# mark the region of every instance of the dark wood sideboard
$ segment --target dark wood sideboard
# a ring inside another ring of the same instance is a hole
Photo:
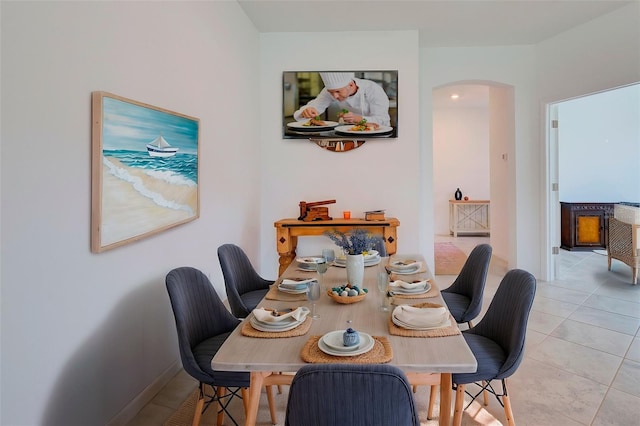
[[[582,203],[578,203],[560,202],[561,206],[561,248],[568,250],[590,250],[600,248],[606,248],[607,237],[608,233],[608,218],[613,215],[614,207],[614,203],[596,203],[592,202]]]

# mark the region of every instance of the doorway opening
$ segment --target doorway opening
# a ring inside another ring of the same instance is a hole
[[[488,236],[493,249],[494,256],[502,259],[508,264],[515,264],[516,255],[515,234],[515,209],[512,202],[515,198],[515,125],[514,90],[513,86],[491,81],[458,81],[434,88],[432,92],[433,109],[433,196],[435,242],[441,237],[451,235],[450,200],[454,200],[454,194],[458,188],[471,201],[488,201],[488,233],[482,228],[476,234],[472,231],[465,234],[475,236]],[[461,234],[455,238],[465,239]]]

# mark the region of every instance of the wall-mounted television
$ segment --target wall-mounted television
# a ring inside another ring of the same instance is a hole
[[[330,139],[343,138],[352,139],[397,138],[398,132],[398,70],[371,70],[367,71],[283,71],[283,138],[314,139]]]

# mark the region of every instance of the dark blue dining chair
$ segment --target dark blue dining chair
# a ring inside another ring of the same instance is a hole
[[[480,244],[473,249],[466,261],[461,271],[451,286],[445,289],[441,290],[441,294],[449,310],[458,324],[468,323],[469,328],[473,326],[472,322],[481,312],[483,296],[486,280],[492,253],[492,247],[487,244]]]
[[[270,286],[274,281],[263,279],[255,270],[245,252],[239,246],[232,244],[224,244],[218,248],[217,252],[223,274],[229,305],[234,316],[238,318],[246,318],[249,314],[266,295]]]
[[[465,409],[482,393],[484,394],[484,405],[488,404],[488,392],[493,394],[504,409],[508,425],[514,425],[513,415],[507,389],[506,379],[515,373],[523,358],[527,325],[536,290],[536,278],[525,270],[515,269],[508,272],[502,280],[485,315],[477,325],[461,333],[476,358],[478,367],[475,373],[452,374],[452,382],[456,391],[454,421],[455,426],[461,425],[465,393],[472,397]],[[465,391],[465,384],[475,383],[480,386],[480,391],[475,394],[471,394]],[[502,392],[493,388],[492,384],[493,380],[501,380]]]
[[[199,396],[194,415],[193,425],[198,426],[202,414],[213,402],[217,402],[219,407],[217,420],[220,425],[226,413],[236,426],[237,424],[228,411],[228,405],[239,391],[246,400],[246,389],[250,384],[250,372],[240,372],[217,371],[212,369],[211,361],[226,339],[241,321],[234,317],[226,308],[206,275],[197,269],[190,267],[180,267],[170,271],[166,277],[166,285],[175,319],[181,360],[184,370],[199,382]],[[272,414],[274,413],[271,387],[267,387],[267,395]],[[207,394],[206,384],[213,388],[213,394]],[[277,419],[272,418],[274,425]]]
[[[386,364],[313,364],[303,366],[293,378],[289,392],[285,421],[285,426],[334,426],[338,425],[361,426],[419,426],[420,422],[411,388],[405,375],[399,368]]]

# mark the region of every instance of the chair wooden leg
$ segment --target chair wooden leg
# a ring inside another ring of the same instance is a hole
[[[483,398],[484,406],[488,406],[489,402],[488,392],[486,389],[487,382],[486,381],[482,381],[483,391]]]
[[[222,404],[224,404],[223,403],[220,398],[223,397],[227,390],[224,387],[220,386],[217,389],[216,393],[218,398],[218,402],[219,408],[217,416],[217,426],[222,426],[222,425],[224,421],[224,412]]]
[[[632,268],[632,284],[636,285],[638,280],[638,268]]]
[[[266,391],[272,423],[273,425],[277,424],[277,417],[274,400],[273,393],[273,386],[266,386]],[[279,384],[278,387],[280,386]]]
[[[510,400],[508,395],[503,395],[502,399],[504,406],[504,410],[508,426],[515,426],[515,424],[511,407]]]
[[[417,391],[417,385],[413,385],[412,387],[413,393],[416,393]]]
[[[430,420],[433,418],[433,410],[434,408],[436,395],[438,391],[438,385],[431,385],[430,388],[430,394],[429,398],[428,407],[427,419]]]
[[[608,258],[608,270],[611,271],[612,259],[611,255],[609,255]]]
[[[461,422],[462,418],[464,404],[465,386],[458,384],[456,390],[455,408],[454,413],[453,426],[461,426]]]
[[[203,395],[200,395],[200,397],[197,402],[195,409],[194,416],[192,424],[192,426],[199,426],[201,418],[205,400]]]
[[[248,396],[248,388],[242,388],[241,391],[241,395],[243,403],[243,407],[245,415],[245,419],[248,411],[248,403],[249,405]]]

